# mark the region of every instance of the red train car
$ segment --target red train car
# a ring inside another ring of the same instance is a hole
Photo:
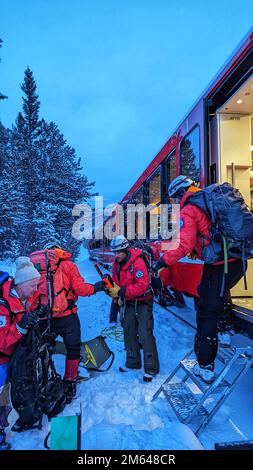
[[[238,188],[243,195],[247,204],[253,209],[253,27],[251,29],[204,92],[178,126],[152,161],[123,198],[121,202],[123,206],[133,203],[155,204],[159,214],[159,205],[167,203],[167,187],[171,180],[179,174],[184,174],[196,181],[203,187],[209,184],[227,181]],[[174,267],[172,272],[164,274],[164,283],[172,284],[176,289],[192,295],[196,295],[196,289],[202,273],[202,263],[185,257]],[[244,290],[242,281],[234,288],[233,293],[237,303],[249,307],[253,306],[253,261],[250,260],[248,270],[248,291]],[[107,264],[113,260],[109,250],[109,241],[104,242],[92,241],[90,245],[90,255]],[[152,240],[149,236],[149,228],[147,225],[147,236],[146,241],[159,250],[161,246],[161,239]]]

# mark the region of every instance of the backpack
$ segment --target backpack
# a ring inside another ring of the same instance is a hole
[[[8,308],[9,308],[8,302],[1,296],[3,296],[2,289],[3,284],[10,278],[9,273],[7,272],[0,271],[0,304],[2,304]]]
[[[43,414],[47,415],[48,419],[50,420],[63,410],[66,404],[66,397],[64,391],[64,383],[60,375],[56,373],[52,355],[54,351],[53,342],[53,337],[48,334],[46,330],[42,335],[38,326],[35,326],[19,341],[12,357],[10,367],[9,377],[11,384],[11,399],[13,407],[17,412],[21,421],[22,430],[34,428],[42,429]]]
[[[42,250],[31,253],[29,257],[32,262],[41,275],[38,290],[35,299],[39,299],[39,304],[46,305],[49,310],[51,315],[64,311],[68,309],[67,291],[64,287],[63,272],[61,265],[62,259],[56,254],[54,250]]]
[[[141,249],[142,250],[142,254],[140,256],[143,260],[149,272],[152,263],[154,260],[154,254],[152,249],[148,244],[143,242],[140,240],[132,240],[131,242],[131,246],[133,246],[133,248]]]
[[[225,260],[224,272],[227,273],[227,263],[228,257],[243,259],[245,286],[247,288],[245,275],[246,269],[245,260],[253,257],[253,215],[248,208],[240,192],[228,183],[222,184],[213,184],[202,190],[195,193],[187,199],[186,204],[190,203],[201,209],[209,218],[211,222],[210,234],[210,238],[204,237],[203,234],[199,234],[203,239],[207,238],[210,243],[205,247],[202,243],[202,257],[206,263],[212,264],[218,261]]]

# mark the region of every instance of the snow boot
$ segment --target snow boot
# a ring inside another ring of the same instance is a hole
[[[6,434],[4,428],[0,428],[0,451],[3,450],[10,450],[11,448],[11,447],[10,443],[6,442]]]
[[[19,433],[29,430],[34,429],[42,429],[42,415],[35,423],[31,424],[27,424],[19,417],[11,428],[11,431]]]
[[[195,375],[200,377],[204,382],[208,384],[212,383],[215,379],[214,365],[212,364],[204,366],[197,363],[198,364],[195,364],[193,371]]]
[[[66,404],[70,404],[75,397],[76,395],[76,381],[74,381],[64,380],[65,384]]]
[[[147,373],[145,372],[143,377],[143,381],[146,382],[150,382],[156,377],[156,373]]]
[[[222,331],[218,333],[218,340],[221,346],[225,348],[231,346],[231,335],[229,331]]]

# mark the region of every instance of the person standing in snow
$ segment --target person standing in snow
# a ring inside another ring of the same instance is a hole
[[[122,322],[126,352],[126,367],[132,369],[141,369],[141,363],[140,342],[143,348],[144,358],[144,381],[151,381],[159,371],[159,362],[155,338],[153,334],[153,294],[149,284],[149,273],[145,262],[143,258],[142,250],[130,248],[128,240],[122,236],[116,236],[111,242],[110,248],[115,254],[115,258],[112,269],[112,276],[114,283],[114,288],[108,289],[110,296],[114,299],[118,299],[123,308],[124,314]]]
[[[67,351],[66,358],[64,379],[65,383],[66,400],[69,404],[76,395],[76,384],[78,371],[78,367],[81,355],[81,338],[80,321],[78,316],[76,303],[79,296],[89,296],[105,289],[105,285],[103,281],[99,281],[93,285],[86,283],[84,279],[80,274],[76,264],[71,259],[71,254],[61,249],[59,245],[55,242],[49,242],[42,251],[46,253],[50,261],[54,261],[55,270],[52,272],[53,284],[53,289],[52,310],[48,313],[51,319],[50,324],[51,332],[57,337],[58,335],[62,337]],[[41,285],[32,300],[31,310],[41,304]],[[41,333],[47,328],[48,322],[47,317],[39,321]],[[57,301],[58,308],[54,308]]]
[[[205,263],[201,282],[198,288],[199,297],[196,301],[197,321],[197,330],[195,338],[195,353],[198,361],[194,369],[194,373],[207,383],[213,382],[215,378],[214,367],[214,361],[216,357],[218,345],[218,323],[221,318],[221,325],[225,311],[224,303],[229,297],[229,292],[243,276],[243,265],[242,260],[229,259],[223,295],[221,295],[221,289],[224,273],[224,262],[220,261],[216,263],[210,264]],[[160,259],[152,265],[152,270],[154,274],[159,272],[161,268],[166,268],[172,265],[185,256],[193,252],[197,258],[202,259],[201,255],[202,249],[210,244],[210,234],[211,222],[207,215],[199,207],[187,202],[188,198],[198,191],[201,191],[190,178],[180,175],[171,182],[168,188],[169,197],[180,201],[180,240],[177,248],[166,251]]]
[[[5,280],[2,282],[0,290],[0,450],[10,448],[10,444],[6,443],[6,435],[5,428],[9,425],[8,420],[8,416],[11,410],[9,398],[8,381],[8,371],[11,357],[18,342],[23,336],[27,334],[29,328],[35,325],[37,318],[36,311],[28,312],[29,304],[27,299],[34,295],[39,285],[40,275],[28,257],[20,256],[16,261],[16,270],[14,278],[10,277],[5,272]]]

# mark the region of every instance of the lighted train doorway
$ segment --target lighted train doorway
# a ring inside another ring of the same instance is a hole
[[[243,85],[216,113],[215,119],[217,127],[217,181],[221,182],[228,181],[241,192],[248,206],[253,210],[253,108],[253,75]],[[247,274],[248,289],[244,290],[244,283],[242,279],[232,291],[232,296],[236,299],[236,303],[244,306],[253,310],[253,260],[249,260]]]

